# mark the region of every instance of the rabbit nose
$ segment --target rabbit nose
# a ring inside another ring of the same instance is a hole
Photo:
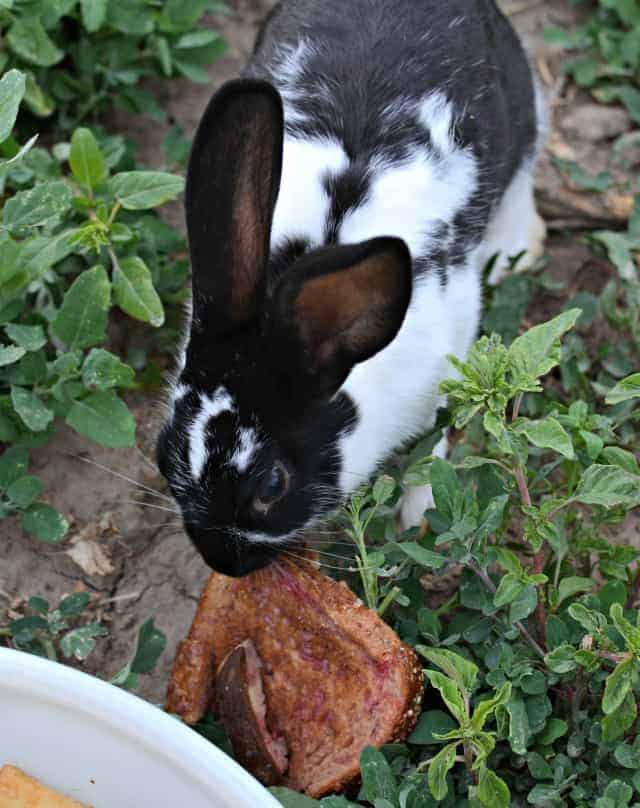
[[[255,547],[239,538],[227,530],[221,528],[214,530],[187,525],[187,531],[193,543],[207,565],[217,572],[230,577],[242,577],[252,572],[263,568],[269,564],[277,555],[271,547]]]

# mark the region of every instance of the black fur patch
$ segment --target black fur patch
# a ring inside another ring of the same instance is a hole
[[[493,210],[523,161],[532,155],[538,133],[531,71],[518,37],[493,0],[348,0],[285,0],[275,8],[261,34],[245,75],[277,81],[285,52],[292,52],[303,39],[309,47],[295,83],[295,119],[287,123],[287,131],[299,137],[330,137],[339,141],[354,165],[342,178],[331,178],[327,184],[332,202],[326,237],[328,244],[335,240],[341,217],[367,193],[367,168],[374,156],[393,163],[402,161],[419,145],[438,157],[428,133],[414,114],[402,114],[403,102],[416,105],[432,92],[444,92],[456,112],[452,135],[459,148],[471,148],[477,160],[482,186],[453,223],[451,266],[463,263],[468,252],[482,239]],[[435,268],[446,283],[445,255],[438,253],[415,262],[416,274]]]

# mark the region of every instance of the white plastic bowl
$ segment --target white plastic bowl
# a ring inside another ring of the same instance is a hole
[[[105,682],[58,664],[17,651],[0,649],[0,766],[10,762],[66,795],[98,808],[271,808],[279,808],[279,803],[253,778],[231,759],[196,733],[152,705]]]

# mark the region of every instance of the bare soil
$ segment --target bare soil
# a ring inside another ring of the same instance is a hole
[[[43,478],[50,501],[73,519],[69,539],[57,548],[46,545],[21,533],[18,519],[0,521],[0,623],[5,610],[18,610],[28,596],[41,595],[53,602],[63,594],[82,589],[89,591],[97,614],[110,625],[110,637],[101,643],[91,658],[91,670],[107,677],[122,667],[134,644],[137,627],[150,615],[167,635],[168,647],[154,674],[143,678],[138,693],[152,701],[161,703],[177,642],[186,634],[207,570],[179,528],[177,516],[162,509],[172,507],[169,501],[139,486],[163,493],[163,484],[152,464],[154,436],[162,413],[161,401],[142,397],[130,402],[139,422],[137,449],[113,451],[97,447],[63,426],[49,446],[33,453],[33,470]],[[596,261],[583,241],[582,234],[599,226],[619,227],[629,214],[634,189],[602,195],[578,192],[552,164],[553,156],[576,161],[594,173],[607,168],[623,182],[629,174],[611,164],[611,140],[631,127],[624,110],[608,110],[604,116],[588,96],[568,83],[563,72],[564,54],[545,45],[542,33],[548,25],[570,26],[579,13],[565,1],[502,0],[500,4],[522,34],[550,105],[550,135],[538,179],[539,207],[551,230],[548,243],[549,271],[565,286],[567,300],[580,288],[599,292],[611,271],[607,263]],[[169,121],[165,127],[142,117],[115,116],[115,124],[140,143],[139,159],[151,167],[163,165],[162,138],[175,121],[191,134],[215,86],[238,73],[250,52],[257,29],[274,0],[235,0],[230,15],[211,19],[209,23],[223,34],[229,44],[228,54],[211,68],[211,84],[202,86],[180,80],[162,86]],[[542,300],[530,314],[532,323],[555,313],[562,300]],[[638,519],[634,517],[618,540],[639,543]],[[183,219],[179,205],[166,212],[175,224]]]

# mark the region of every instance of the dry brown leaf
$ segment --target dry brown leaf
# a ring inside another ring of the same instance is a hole
[[[95,575],[103,577],[113,573],[115,568],[109,557],[97,541],[79,538],[65,553],[88,575],[93,576]]]
[[[630,218],[633,212],[635,203],[635,199],[633,195],[627,195],[610,192],[605,197],[605,203],[608,210],[618,219],[626,220]]]

